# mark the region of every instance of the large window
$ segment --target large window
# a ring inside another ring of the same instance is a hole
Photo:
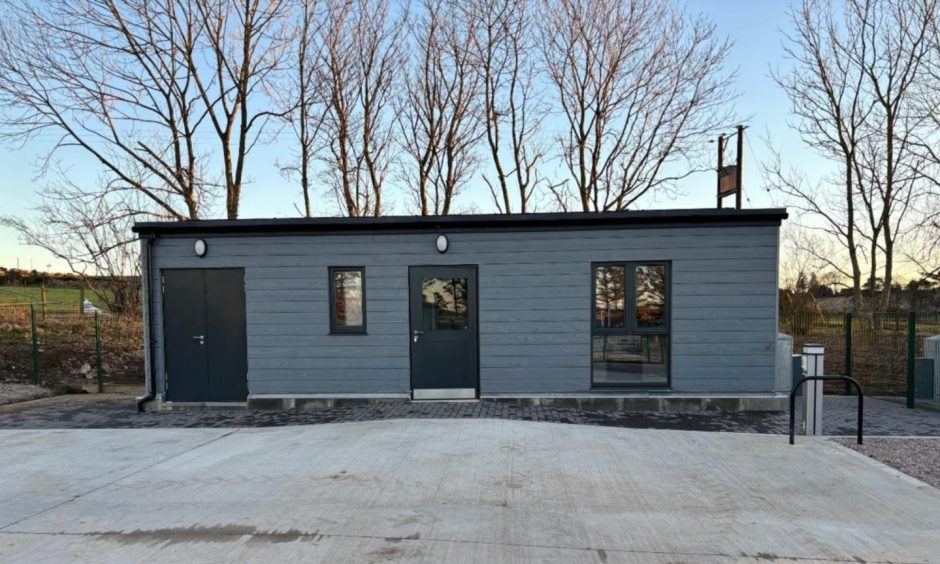
[[[366,333],[365,287],[365,272],[363,267],[331,267],[329,271],[330,283],[330,328],[332,333]]]
[[[669,385],[669,264],[664,262],[618,262],[593,265],[592,344],[592,386],[616,386],[660,387]]]

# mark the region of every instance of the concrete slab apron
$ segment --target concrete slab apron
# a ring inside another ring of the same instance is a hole
[[[792,448],[779,436],[621,429],[491,420],[394,420],[358,423],[248,430],[32,431],[0,431],[0,452],[16,460],[15,468],[0,467],[0,489],[7,500],[43,496],[45,504],[4,515],[0,531],[0,560],[189,561],[489,561],[531,560],[639,562],[753,561],[794,558],[812,561],[926,562],[940,555],[940,492],[826,441],[803,438]],[[46,472],[48,486],[34,487],[36,471]],[[88,480],[72,476],[75,463],[86,469]],[[73,464],[53,464],[57,455]]]
[[[118,430],[88,434],[68,431],[0,431],[0,530],[26,519],[87,495],[111,483],[139,472],[179,454],[188,452],[228,434],[231,430],[201,430],[195,432]]]

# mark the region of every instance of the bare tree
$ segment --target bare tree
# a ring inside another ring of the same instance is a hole
[[[694,172],[688,167],[695,152],[702,148],[707,134],[731,121],[727,103],[734,97],[729,88],[733,77],[722,70],[730,42],[717,38],[714,25],[702,17],[688,18],[666,0],[542,0],[542,16],[539,23],[544,64],[566,123],[566,130],[557,140],[560,156],[572,177],[582,211],[623,210],[650,192],[667,193],[676,180]]]
[[[50,141],[43,171],[59,153],[76,149],[99,163],[116,180],[105,184],[109,190],[126,190],[140,195],[153,206],[144,207],[159,217],[176,219],[197,218],[212,188],[204,173],[205,159],[197,150],[196,135],[207,109],[200,104],[188,63],[202,34],[186,4],[172,0],[52,0],[41,5],[25,1],[4,3],[0,21],[0,108],[3,124],[9,129],[1,135],[10,142]]]
[[[75,0],[49,0],[42,4],[16,0],[5,4],[0,31],[0,100],[8,139],[24,142],[43,134],[57,135],[48,156],[75,146],[94,158],[118,181],[105,184],[144,194],[160,217],[180,219],[200,217],[200,208],[220,183],[225,189],[227,217],[237,218],[246,157],[273,112],[260,90],[279,73],[285,44],[283,31],[289,0]],[[214,154],[199,154],[197,137],[208,122],[219,140],[222,171],[216,175],[206,173]]]
[[[884,258],[884,303],[889,303],[892,286],[896,244],[904,229],[906,216],[922,195],[922,157],[917,150],[917,133],[924,119],[918,113],[916,103],[916,89],[925,77],[923,63],[928,51],[930,16],[937,8],[932,0],[853,0],[850,4],[851,13],[859,24],[859,36],[853,47],[854,61],[863,69],[877,110],[870,120],[874,139],[873,149],[866,161],[872,174],[870,180],[879,195],[880,220]],[[864,51],[857,47],[861,42],[870,46]]]
[[[323,106],[320,134],[325,146],[327,169],[323,175],[341,204],[342,211],[349,216],[381,216],[383,187],[390,168],[394,124],[389,112],[393,91],[400,78],[397,74],[403,65],[401,45],[403,25],[408,13],[393,14],[390,0],[325,0],[325,21],[322,27],[318,83],[319,89],[318,100]]]
[[[205,214],[219,185],[225,188],[228,217],[237,217],[245,158],[271,112],[254,108],[260,87],[274,75],[282,43],[279,31],[287,2],[181,0],[48,0],[42,3],[10,0],[0,7],[0,107],[7,142],[50,141],[40,172],[44,176],[65,153],[91,156],[101,167],[101,179],[93,188],[81,187],[65,172],[43,189],[33,219],[3,217],[3,223],[16,229],[26,243],[47,249],[82,276],[104,276],[110,287],[102,296],[113,310],[132,310],[138,296],[135,279],[137,250],[129,229],[134,220],[145,217],[177,220],[196,219]],[[211,173],[219,154],[200,147],[200,136],[210,122],[222,144],[222,173]]]
[[[806,0],[790,14],[795,32],[785,37],[785,49],[794,66],[789,72],[773,76],[791,99],[791,110],[796,117],[794,124],[806,143],[837,163],[841,172],[809,189],[804,182],[784,178],[778,164],[766,168],[779,191],[797,208],[813,218],[811,227],[832,235],[847,254],[856,306],[860,303],[863,285],[874,293],[880,279],[883,283],[883,304],[890,304],[897,241],[912,230],[910,215],[923,199],[926,174],[919,140],[925,121],[916,99],[925,79],[924,62],[928,53],[929,15],[935,12],[934,0],[851,0],[837,7],[829,0]],[[867,282],[861,283],[863,262],[868,268]],[[846,257],[838,254],[829,259],[833,264]],[[867,257],[860,256],[859,248],[867,245]]]
[[[825,156],[841,162],[843,174],[837,176],[833,186],[821,185],[810,187],[804,179],[783,170],[779,155],[764,168],[773,185],[798,211],[821,220],[818,227],[841,244],[849,259],[849,271],[837,266],[852,282],[853,296],[856,306],[860,305],[862,293],[860,264],[857,239],[856,200],[861,191],[857,185],[858,154],[863,135],[862,126],[871,113],[873,104],[867,96],[864,88],[866,77],[860,67],[852,64],[852,39],[836,21],[831,0],[805,0],[799,8],[792,8],[789,13],[793,31],[784,37],[784,51],[792,66],[787,73],[772,71],[772,77],[790,98],[791,125],[808,145],[822,152]],[[870,46],[863,42],[855,48],[859,53],[866,54]],[[826,262],[835,267],[840,255],[826,257]]]
[[[275,88],[271,94],[283,110],[282,118],[290,127],[298,147],[295,161],[280,167],[287,178],[296,175],[299,179],[304,206],[302,212],[305,217],[312,217],[311,171],[316,151],[316,141],[322,117],[318,92],[319,35],[322,19],[317,9],[321,0],[298,0],[296,19],[289,32],[292,48],[286,59],[292,61],[281,88]]]
[[[453,201],[470,178],[480,160],[474,150],[482,135],[482,110],[480,106],[481,79],[475,67],[472,52],[467,47],[475,35],[474,22],[466,20],[454,1],[448,0],[424,0],[420,12],[413,16],[409,28],[414,56],[397,110],[402,148],[407,162],[402,164],[401,178],[413,195],[422,215],[451,213]]]
[[[11,217],[0,217],[0,223],[16,230],[25,244],[37,246],[66,262],[72,272],[79,274],[94,293],[103,301],[109,311],[116,313],[132,313],[140,310],[140,268],[136,236],[131,233],[130,227],[134,221],[146,213],[147,202],[145,196],[138,194],[129,195],[118,190],[102,196],[100,191],[85,189],[68,179],[68,175],[60,172],[57,181],[46,186],[40,192],[41,201],[30,220]]]
[[[463,17],[475,31],[470,46],[482,86],[483,125],[493,171],[482,176],[500,213],[513,213],[514,206],[521,214],[532,210],[530,202],[538,186],[546,182],[536,167],[543,157],[543,148],[538,138],[547,109],[538,86],[534,39],[535,9],[539,5],[533,0],[469,0],[462,3]]]
[[[791,251],[813,259],[816,265],[836,271],[853,283],[853,303],[860,305],[861,294],[860,271],[856,261],[845,262],[845,250],[851,235],[853,249],[857,249],[855,239],[858,235],[857,229],[845,219],[850,215],[847,205],[854,205],[854,201],[847,204],[841,191],[845,181],[845,176],[825,177],[815,182],[807,178],[805,174],[793,168],[786,168],[781,157],[768,140],[768,148],[771,154],[770,158],[762,164],[769,189],[784,197],[786,203],[798,212],[788,223],[798,229],[798,233],[791,233],[788,237],[788,245]]]
[[[923,224],[922,237],[915,240],[915,244],[907,256],[908,260],[918,271],[923,278],[936,282],[940,282],[940,219],[935,215],[933,220]]]
[[[263,92],[275,88],[270,84],[280,78],[289,44],[289,29],[287,25],[291,4],[288,0],[186,0],[196,5],[195,13],[203,39],[198,48],[190,50],[186,60],[196,88],[208,112],[209,120],[219,142],[218,146],[223,164],[223,175],[226,198],[226,214],[229,219],[237,219],[247,156],[258,141],[271,118],[283,116],[285,110],[276,108]]]
[[[924,278],[940,282],[940,152],[937,148],[940,143],[940,91],[936,86],[940,81],[940,8],[935,1],[927,4],[925,12],[928,26],[927,55],[923,61],[925,78],[920,84],[916,94],[920,110],[925,122],[924,130],[919,133],[920,137],[917,146],[917,151],[924,156],[925,172],[922,177],[925,184],[918,207],[916,218],[911,222],[915,228],[906,256]]]

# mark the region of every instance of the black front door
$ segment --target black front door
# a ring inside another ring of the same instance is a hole
[[[168,401],[191,402],[241,402],[247,399],[247,370],[244,271],[240,269],[188,269],[163,271],[163,286],[166,396]]]
[[[477,394],[478,372],[476,268],[461,266],[410,267],[411,378],[414,399],[442,399],[475,398]]]

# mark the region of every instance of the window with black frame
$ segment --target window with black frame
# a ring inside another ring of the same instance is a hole
[[[669,264],[665,262],[611,262],[593,264],[592,385],[599,387],[610,386],[661,387],[669,385]]]
[[[330,333],[366,333],[365,286],[365,267],[329,267],[330,298]]]

